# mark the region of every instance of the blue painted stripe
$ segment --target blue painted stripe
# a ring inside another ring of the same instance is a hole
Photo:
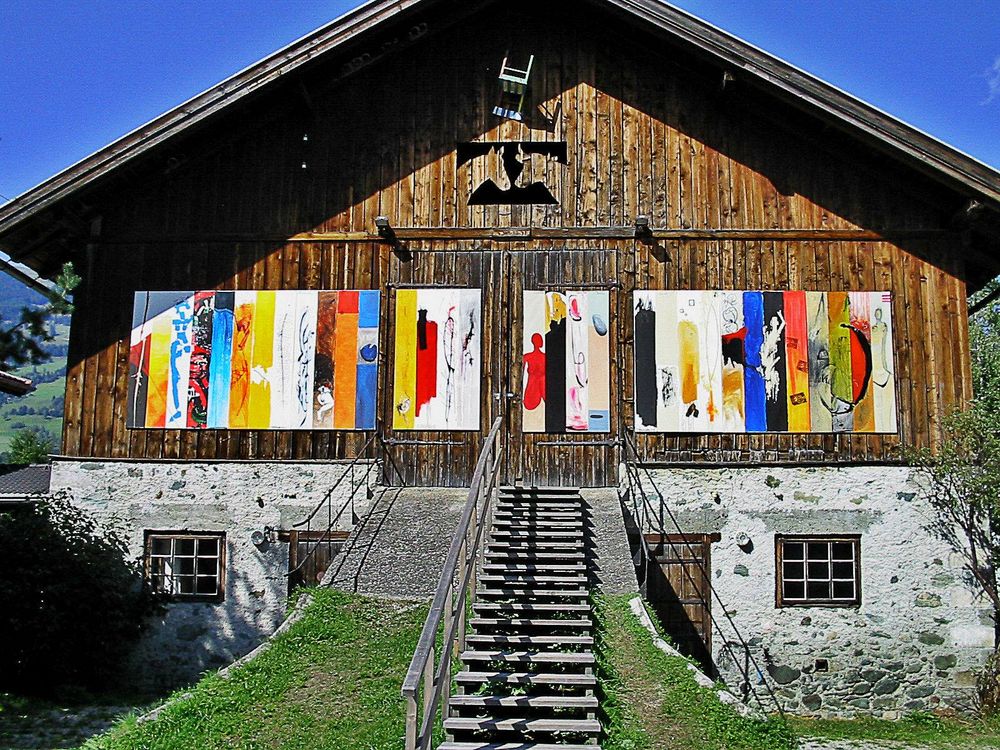
[[[589,410],[588,432],[610,432],[610,412],[607,410]]]
[[[365,430],[375,429],[376,413],[377,365],[364,363],[357,365],[357,379],[355,413],[355,428]]]
[[[228,423],[231,380],[231,357],[234,322],[233,309],[221,309],[217,307],[213,314],[212,348],[209,370],[209,393],[207,423],[207,428],[228,428]]]
[[[747,331],[745,342],[744,388],[745,394],[745,419],[747,432],[763,432],[767,430],[766,417],[766,398],[761,357],[763,343],[764,313],[762,292],[743,292],[744,321]]]
[[[380,292],[376,290],[367,290],[359,292],[359,315],[358,324],[359,328],[373,328],[378,326],[379,320],[380,298]]]

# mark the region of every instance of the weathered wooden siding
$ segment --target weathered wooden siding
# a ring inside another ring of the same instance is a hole
[[[67,388],[64,451],[69,455],[145,458],[331,459],[353,456],[365,439],[356,434],[129,430],[125,428],[126,367],[132,292],[145,289],[210,288],[381,288],[390,314],[395,285],[437,283],[482,286],[489,325],[482,422],[484,434],[500,403],[492,394],[520,391],[520,290],[573,282],[614,284],[613,438],[631,426],[631,292],[632,288],[892,289],[902,441],[933,444],[942,415],[971,394],[960,237],[947,231],[951,208],[917,176],[903,174],[863,148],[773,102],[753,99],[735,83],[721,89],[721,74],[596,15],[581,18],[559,2],[512,5],[462,21],[460,28],[429,27],[426,36],[410,47],[338,82],[344,61],[330,61],[184,142],[166,146],[164,161],[148,164],[101,203],[102,230],[90,248],[74,321]],[[897,439],[877,436],[712,436],[639,436],[640,449],[651,461],[892,460]],[[570,164],[534,160],[530,179],[544,179],[561,203],[556,206],[467,206],[473,188],[496,171],[496,158],[456,166],[455,144],[473,140],[567,140]],[[539,445],[543,442],[594,442],[594,436],[519,436],[518,403],[511,406],[510,476],[553,480],[558,466],[575,466],[581,483],[603,483],[619,454],[612,445]],[[536,56],[533,99],[558,116],[550,129],[499,121],[488,112],[496,100],[496,69],[506,49]],[[428,483],[462,483],[478,446],[464,434],[389,434],[389,441],[424,439],[462,445],[390,446],[390,452]],[[439,239],[409,243],[416,259],[404,264],[386,246],[355,233],[371,233],[377,215],[386,215],[394,227],[427,227]],[[626,228],[642,213],[654,227],[680,232],[651,245],[629,238]],[[382,357],[382,415],[387,415],[392,366]],[[545,240],[531,239],[531,228],[550,232]],[[387,353],[392,331],[385,325],[382,351]],[[604,238],[584,237],[606,227]]]

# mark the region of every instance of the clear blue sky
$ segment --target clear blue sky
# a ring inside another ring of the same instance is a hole
[[[11,198],[159,114],[358,4],[351,0],[0,0],[0,195]],[[991,0],[677,0],[679,6],[873,104],[995,167],[1000,167],[1000,2]]]

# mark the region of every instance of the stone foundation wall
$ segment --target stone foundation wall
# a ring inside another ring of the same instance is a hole
[[[225,665],[251,650],[280,624],[286,614],[287,598],[288,544],[275,541],[256,547],[249,536],[266,526],[283,530],[304,519],[349,468],[343,463],[81,461],[60,459],[53,463],[51,492],[67,491],[72,500],[102,521],[115,523],[127,534],[132,554],[142,557],[145,530],[225,531],[226,535],[226,581],[224,601],[217,603],[179,602],[170,604],[164,614],[154,619],[133,654],[126,677],[136,689],[161,689],[189,682],[204,671]],[[353,488],[362,485],[367,465],[357,465],[334,492],[333,508],[339,509]],[[366,512],[366,493],[362,490],[354,495],[358,514]],[[345,513],[340,527],[349,531],[352,514]]]
[[[924,530],[932,516],[907,468],[881,466],[840,468],[658,469],[652,472],[653,480],[686,532],[721,532],[721,540],[711,546],[712,582],[763,668],[768,671],[783,704],[791,711],[819,716],[873,712],[891,717],[910,711],[945,706],[968,709],[973,701],[975,674],[993,648],[994,628],[989,606],[965,583],[961,559]],[[861,607],[835,608],[815,606],[776,607],[775,534],[861,534]],[[723,646],[723,639],[717,631],[713,639],[714,658],[729,685],[738,686],[742,679]],[[740,548],[735,540],[740,531],[748,535],[753,547]],[[817,659],[826,659],[829,671],[817,671]],[[723,614],[716,603],[712,611],[720,621]]]

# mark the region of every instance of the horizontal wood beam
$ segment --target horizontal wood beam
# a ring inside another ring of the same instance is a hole
[[[693,241],[706,240],[731,241],[793,241],[804,240],[827,241],[878,241],[908,239],[934,239],[959,235],[949,230],[888,230],[878,231],[855,229],[770,229],[748,228],[706,229],[656,229],[637,237],[634,225],[614,227],[513,227],[494,228],[472,227],[393,227],[394,239],[399,242],[441,240],[498,241],[567,240],[578,239]],[[305,232],[287,236],[237,234],[177,236],[169,238],[145,236],[104,240],[99,244],[116,245],[139,243],[170,244],[249,242],[290,243],[357,242],[392,244],[376,232],[341,231],[337,232]]]

